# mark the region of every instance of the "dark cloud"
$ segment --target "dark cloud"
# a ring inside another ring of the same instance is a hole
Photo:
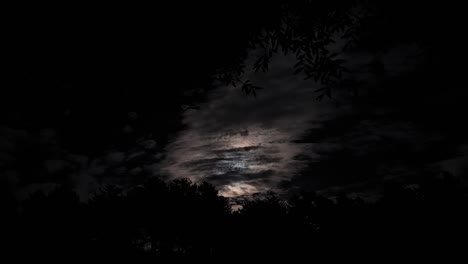
[[[248,152],[249,151],[255,150],[260,148],[260,146],[246,146],[248,147],[231,148],[229,149],[213,150],[213,153],[219,154],[223,154],[236,153],[246,151]],[[241,135],[244,136],[246,135]]]
[[[207,103],[201,106],[200,110],[188,112],[184,120],[194,129],[209,133],[241,133],[247,137],[246,131],[251,132],[251,125],[269,128],[292,126],[301,126],[301,121],[308,120],[312,117],[322,114],[329,102],[315,102],[316,94],[313,90],[319,87],[312,81],[304,81],[302,76],[293,75],[294,58],[290,57],[278,56],[273,59],[270,71],[266,74],[249,74],[245,77],[265,89],[261,90],[256,98],[244,94],[238,87],[223,87],[213,92]]]
[[[178,175],[188,176],[194,180],[208,180],[216,184],[221,192],[229,196],[286,186],[291,187],[298,186],[314,189],[332,188],[339,186],[368,186],[369,182],[407,175],[418,169],[434,168],[438,162],[456,157],[455,149],[465,140],[456,129],[449,133],[443,126],[456,127],[460,120],[449,122],[443,118],[452,115],[457,110],[452,104],[453,96],[436,88],[424,88],[418,81],[421,77],[418,71],[420,49],[416,45],[397,45],[382,53],[352,52],[344,54],[350,73],[344,76],[342,83],[336,86],[332,99],[316,100],[316,89],[321,87],[312,81],[303,81],[303,76],[293,74],[293,63],[290,57],[278,56],[272,60],[271,69],[268,73],[249,73],[245,76],[266,89],[261,90],[256,98],[246,96],[236,87],[222,87],[212,93],[200,109],[187,112],[183,121],[189,126],[167,147],[168,155],[159,168],[174,177]],[[360,96],[354,98],[356,88]],[[433,109],[438,104],[444,109]]]
[[[373,125],[371,130],[368,130],[367,122],[357,124],[355,128],[338,137],[329,137],[314,145],[314,150],[320,154],[315,157],[304,156],[301,160],[307,164],[306,168],[295,175],[290,182],[289,188],[293,186],[318,190],[333,186],[346,185],[359,182],[378,180],[395,174],[404,175],[414,171],[414,169],[421,169],[431,164],[432,159],[426,155],[432,145],[436,144],[439,138],[429,135],[421,131],[412,131],[406,126],[401,127],[397,125],[393,127]],[[404,137],[399,134],[403,133]]]
[[[54,128],[17,128],[0,126],[0,177],[7,182],[10,188],[19,199],[24,199],[32,192],[40,190],[45,191],[51,191],[55,186],[66,185],[71,187],[79,194],[81,199],[86,200],[94,192],[104,185],[113,184],[128,186],[136,182],[143,177],[153,176],[156,170],[152,167],[161,157],[160,152],[156,147],[156,143],[151,139],[142,140],[132,148],[122,151],[111,148],[103,151],[101,154],[92,156],[74,153],[61,142],[61,134]]]
[[[55,159],[51,159],[53,160],[46,160],[44,163],[45,168],[47,172],[47,173],[52,174],[65,170],[66,168],[70,166],[70,165],[67,161]]]
[[[278,55],[272,62],[271,71],[267,74],[248,74],[248,78],[258,85],[264,87],[255,98],[247,96],[237,87],[222,87],[216,90],[209,96],[209,100],[197,110],[187,112],[183,121],[188,125],[188,129],[182,132],[177,139],[167,147],[168,155],[161,165],[162,171],[173,176],[189,177],[193,180],[207,180],[216,184],[221,192],[230,196],[234,193],[264,191],[272,188],[297,169],[300,162],[292,158],[304,151],[304,145],[290,143],[308,129],[315,126],[310,120],[320,120],[329,115],[333,115],[335,110],[332,102],[319,102],[315,100],[317,84],[310,81],[304,81],[302,76],[294,76],[293,71],[293,58]]]
[[[203,179],[206,181],[220,187],[231,184],[235,183],[246,182],[256,182],[258,183],[262,181],[267,181],[276,173],[272,170],[266,170],[255,173],[245,173],[238,171],[231,171],[221,174],[211,175]]]
[[[461,110],[466,101],[457,90],[430,87],[430,78],[416,70],[418,47],[409,45],[400,45],[379,54],[367,52],[352,52],[343,55],[351,72],[344,76],[343,82],[336,86],[331,99],[316,100],[319,85],[312,81],[303,81],[304,76],[293,74],[294,57],[278,55],[273,58],[268,73],[246,72],[245,78],[264,88],[255,98],[244,94],[238,87],[221,87],[211,92],[199,109],[186,111],[183,120],[186,127],[163,151],[152,135],[139,136],[140,121],[145,120],[144,113],[122,109],[121,117],[115,123],[118,137],[98,128],[106,127],[106,115],[102,113],[88,122],[94,111],[86,112],[85,118],[75,116],[75,110],[67,110],[55,120],[33,125],[19,122],[25,114],[13,111],[7,116],[12,124],[0,126],[0,174],[19,192],[24,194],[30,191],[66,183],[72,185],[82,197],[87,197],[89,193],[106,184],[130,185],[145,177],[161,174],[169,178],[188,177],[195,181],[205,180],[215,184],[223,195],[230,196],[256,193],[281,187],[305,187],[313,189],[327,189],[339,186],[367,186],[368,182],[411,173],[417,168],[436,166],[458,173],[466,170],[466,150],[459,150],[466,141],[467,130],[460,126],[465,117]],[[79,150],[95,145],[100,145],[91,154]],[[359,97],[353,97],[349,91],[359,87]],[[73,131],[70,139],[64,131]],[[34,120],[36,116],[32,115],[24,120]],[[154,126],[162,126],[157,119]],[[120,143],[112,145],[117,137]],[[59,125],[47,127],[55,122]]]

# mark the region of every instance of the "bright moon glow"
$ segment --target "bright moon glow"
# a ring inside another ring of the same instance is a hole
[[[237,182],[222,187],[219,192],[221,196],[228,197],[233,197],[241,195],[248,195],[256,193],[260,191],[258,188],[253,185],[252,185],[247,182]]]
[[[173,160],[167,159],[168,164],[164,167],[170,175],[182,175],[182,177],[189,177],[193,182],[207,181],[217,186],[220,194],[226,197],[233,197],[243,195],[248,195],[269,190],[278,183],[283,180],[287,170],[286,166],[294,162],[292,158],[300,151],[295,148],[293,144],[289,144],[289,135],[276,129],[257,127],[248,127],[248,133],[242,132],[235,133],[229,132],[219,135],[203,136],[199,134],[188,133],[182,136],[172,147]],[[187,145],[192,146],[187,149]]]

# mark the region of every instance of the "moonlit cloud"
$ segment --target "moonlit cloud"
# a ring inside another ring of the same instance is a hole
[[[433,135],[421,132],[411,121],[398,121],[387,123],[385,117],[401,111],[398,106],[387,106],[373,105],[372,101],[362,108],[352,100],[344,90],[335,91],[332,99],[316,100],[316,90],[321,86],[311,81],[305,81],[302,76],[293,74],[294,58],[278,55],[272,59],[270,71],[266,73],[251,73],[244,76],[257,85],[266,88],[260,91],[257,98],[247,96],[237,87],[221,87],[210,94],[208,100],[198,110],[188,111],[183,118],[188,127],[166,148],[167,152],[166,158],[160,165],[160,170],[171,177],[187,177],[195,181],[207,181],[215,185],[222,195],[229,197],[278,189],[289,182],[313,188],[322,188],[343,183],[365,180],[369,177],[386,177],[381,171],[391,171],[383,168],[391,167],[397,164],[361,164],[363,168],[370,169],[364,173],[350,171],[363,159],[373,160],[386,155],[386,151],[396,153],[394,148],[403,142],[411,145],[410,149],[424,152],[426,142],[434,142]],[[383,80],[396,77],[413,69],[416,61],[405,55],[416,53],[416,47],[396,47],[379,58],[385,73],[379,77],[372,73],[372,66],[377,57],[369,53],[359,53],[345,54],[344,58],[348,61],[348,67],[353,73],[345,77],[360,85],[360,89],[365,90],[379,89]],[[340,159],[331,161],[329,156],[334,156],[337,152]],[[397,159],[405,157],[407,153],[395,154]],[[302,140],[305,135],[309,140]]]
[[[176,140],[167,147],[167,157],[161,164],[162,171],[172,177],[187,177],[195,181],[207,181],[215,185],[223,196],[234,196],[259,192],[275,189],[278,184],[292,175],[302,164],[295,158],[310,146],[306,144],[296,144],[292,142],[308,129],[316,126],[310,120],[319,120],[327,115],[331,109],[330,102],[319,102],[315,100],[315,90],[318,86],[312,82],[304,81],[303,77],[292,75],[294,62],[290,58],[280,56],[273,60],[271,71],[267,74],[251,74],[247,77],[263,88],[256,99],[246,95],[237,87],[222,87],[212,93],[210,99],[198,110],[187,112],[184,120],[189,128],[181,133]]]
[[[229,196],[252,193],[265,190],[271,187],[271,183],[280,182],[288,172],[293,158],[300,150],[297,146],[288,143],[291,139],[287,133],[274,129],[255,127],[248,127],[249,135],[222,133],[214,133],[210,135],[202,135],[195,131],[186,131],[170,147],[170,151],[165,162],[164,170],[171,175],[176,176],[188,177],[195,181],[205,180],[217,185],[224,195]]]

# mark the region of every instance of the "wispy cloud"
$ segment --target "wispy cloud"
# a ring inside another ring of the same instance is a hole
[[[248,194],[273,188],[299,168],[300,161],[293,159],[307,148],[307,144],[297,144],[293,142],[305,131],[315,126],[310,120],[319,120],[334,110],[330,102],[319,102],[315,100],[317,85],[293,74],[293,61],[287,57],[278,57],[273,60],[271,71],[265,75],[251,73],[248,77],[257,85],[265,87],[255,99],[246,95],[237,87],[221,87],[212,93],[209,100],[199,110],[187,112],[184,119],[189,128],[180,133],[179,137],[167,147],[167,157],[161,165],[162,170],[173,177],[188,177],[196,181],[205,180],[216,185],[223,195],[230,196]]]

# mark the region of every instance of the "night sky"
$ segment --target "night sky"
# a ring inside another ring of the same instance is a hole
[[[343,51],[347,42],[342,33],[332,33],[333,42],[325,47],[329,52],[336,52],[346,70],[330,97],[317,98],[324,83],[304,78],[304,73],[295,74],[296,55],[279,52],[272,55],[267,72],[254,70],[255,59],[262,54],[262,49],[257,47],[238,54],[236,58],[245,68],[240,77],[262,88],[254,96],[231,84],[206,81],[205,75],[215,67],[223,49],[237,47],[238,43],[230,40],[229,34],[208,37],[206,42],[194,44],[193,48],[202,48],[197,52],[163,56],[149,47],[156,42],[138,34],[145,32],[147,26],[134,32],[130,27],[122,29],[125,34],[135,35],[135,41],[125,40],[118,42],[119,30],[92,29],[89,36],[81,32],[79,23],[61,37],[54,30],[70,29],[56,25],[45,32],[33,28],[11,45],[21,44],[10,53],[11,65],[4,99],[0,139],[0,167],[2,175],[18,196],[24,198],[33,190],[48,190],[62,184],[71,185],[84,200],[100,187],[113,184],[130,188],[146,177],[161,177],[165,179],[188,178],[196,182],[206,181],[214,185],[223,196],[230,197],[260,193],[272,190],[280,193],[295,188],[319,190],[372,185],[365,190],[373,189],[378,182],[400,177],[425,169],[444,169],[458,175],[466,170],[466,139],[462,137],[463,129],[454,130],[466,93],[441,87],[451,85],[438,77],[433,82],[428,72],[446,69],[445,58],[427,70],[423,54],[427,47],[404,39],[387,43],[381,50],[364,45]],[[176,60],[187,57],[188,65],[172,70]],[[161,49],[176,50],[180,47],[162,43]],[[196,61],[213,61],[205,67],[197,67]],[[248,24],[239,24],[238,36]],[[159,59],[158,66],[146,62]],[[34,39],[39,40],[37,45],[31,44]],[[97,42],[95,47],[89,40]]]
[[[211,94],[207,102],[201,105],[200,109],[184,113],[184,122],[189,126],[166,147],[167,155],[160,167],[172,177],[187,176],[196,181],[205,180],[217,186],[221,194],[229,197],[273,190],[282,192],[285,186],[293,187],[304,186],[315,190],[364,185],[371,182],[382,182],[388,179],[407,176],[422,168],[447,170],[459,176],[466,167],[466,144],[457,145],[454,156],[437,157],[438,153],[426,153],[435,146],[447,140],[441,131],[424,129],[418,120],[391,118],[404,112],[398,105],[376,105],[371,102],[362,109],[352,104],[353,100],[347,93],[337,94],[331,99],[318,100],[316,91],[321,85],[311,81],[304,81],[302,75],[293,75],[294,58],[282,55],[274,56],[268,73],[247,73],[249,79],[266,89],[260,91],[257,97],[248,97],[236,88],[231,86],[221,87]],[[386,81],[398,78],[414,70],[419,62],[414,58],[418,51],[417,46],[401,45],[390,48],[385,54],[379,55],[382,73],[373,73],[371,67],[376,57],[368,52],[352,52],[341,55],[347,60],[347,66],[354,81],[360,82],[362,86],[377,86]],[[347,166],[351,171],[363,175],[349,176],[336,172],[324,173],[322,169],[309,169],[307,177],[298,175],[310,164],[327,163],[330,155],[342,151],[351,151],[341,160],[336,160],[337,164],[332,166]],[[423,155],[417,165],[407,160],[409,155]],[[334,131],[327,135],[319,135],[327,132],[329,126],[343,126],[342,131]],[[372,172],[359,168],[365,161],[372,161]],[[370,101],[379,99],[371,95],[367,95]],[[380,155],[373,160],[371,156]],[[436,98],[442,101],[446,98]]]
[[[430,126],[408,114],[419,111],[416,104],[403,109],[399,102],[387,102],[385,98],[366,92],[389,80],[397,80],[388,89],[400,85],[398,79],[414,70],[420,62],[413,57],[419,50],[413,45],[402,45],[393,47],[378,57],[383,72],[376,74],[371,67],[377,58],[369,52],[348,52],[341,55],[345,59],[349,78],[364,87],[358,101],[346,91],[336,91],[332,98],[317,99],[318,83],[293,74],[294,56],[274,55],[267,73],[247,71],[245,77],[261,87],[256,97],[247,95],[237,87],[221,85],[207,95],[197,108],[184,111],[181,117],[183,125],[170,139],[166,145],[159,144],[151,134],[140,135],[122,147],[114,145],[100,147],[97,153],[84,152],[59,140],[62,123],[23,125],[32,118],[27,115],[25,120],[15,120],[24,128],[4,125],[1,131],[3,173],[22,199],[37,189],[49,190],[62,183],[71,184],[84,200],[101,186],[116,184],[129,187],[137,183],[139,179],[161,175],[166,179],[189,178],[196,182],[207,181],[217,187],[221,194],[228,197],[265,192],[271,190],[280,192],[297,187],[320,190],[373,183],[371,191],[377,182],[390,178],[401,177],[422,169],[445,169],[457,175],[466,170],[466,144],[461,141],[452,142],[451,131],[443,131],[436,123]],[[123,112],[117,118],[117,133],[131,137],[137,129],[145,130],[145,125],[138,127],[141,113],[135,111]],[[14,167],[16,157],[31,163],[40,174],[29,179],[27,167]],[[445,105],[452,97],[443,93],[443,97],[424,98],[426,105]],[[40,145],[29,157],[20,151]],[[6,114],[12,120],[17,115],[30,113],[24,110]],[[64,109],[61,122],[66,122],[72,110]],[[72,141],[77,137],[91,148],[95,147],[79,135],[73,135]],[[441,148],[445,153],[431,152],[433,148]],[[342,175],[347,171],[355,171],[357,175]],[[420,155],[417,161],[409,157],[414,155]],[[252,64],[252,59],[247,58],[245,63]],[[316,171],[309,166],[317,166]],[[249,56],[254,57],[255,50]]]
[[[5,7],[0,34],[2,41],[0,103],[0,213],[6,222],[0,226],[0,246],[15,258],[23,256],[38,258],[64,255],[68,258],[99,256],[106,262],[128,259],[131,263],[179,256],[227,259],[233,256],[303,256],[309,258],[379,254],[379,260],[406,251],[424,256],[446,249],[459,253],[468,233],[468,144],[466,70],[463,13],[466,9],[443,3],[409,3],[405,1],[346,1],[229,0],[213,3],[162,1],[150,7],[123,5],[26,5]]]

